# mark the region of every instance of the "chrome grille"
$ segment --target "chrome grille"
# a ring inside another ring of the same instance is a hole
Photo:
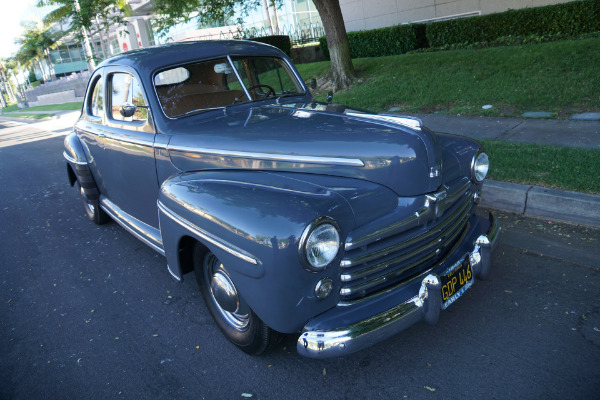
[[[342,271],[341,276],[342,286],[340,292],[342,300],[347,302],[369,296],[405,280],[428,269],[442,258],[454,245],[468,224],[472,206],[472,198],[469,184],[463,183],[453,192],[437,203],[445,210],[441,216],[434,217],[434,205],[426,203],[420,215],[422,220],[429,218],[427,222],[407,230],[348,251],[341,263]]]

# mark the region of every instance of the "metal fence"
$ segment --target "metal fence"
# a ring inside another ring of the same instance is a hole
[[[244,28],[233,29],[229,29],[225,31],[221,31],[219,35],[219,39],[249,39],[259,37],[270,36],[274,34],[286,35],[289,36],[292,46],[318,41],[319,38],[325,35],[323,26],[320,24],[307,23],[309,24],[287,25],[278,26],[279,33],[277,33],[277,29],[273,27],[273,33],[269,27],[242,29]]]

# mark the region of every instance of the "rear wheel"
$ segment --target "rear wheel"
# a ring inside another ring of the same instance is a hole
[[[194,250],[194,268],[197,281],[208,309],[218,326],[229,340],[244,352],[257,355],[265,351],[271,342],[275,340],[276,333],[267,326],[250,308],[238,292],[225,267],[213,253],[206,251],[199,243]]]
[[[105,223],[110,219],[108,215],[100,208],[98,199],[92,200],[86,190],[82,187],[79,181],[77,184],[82,201],[88,218],[98,225],[101,225]]]

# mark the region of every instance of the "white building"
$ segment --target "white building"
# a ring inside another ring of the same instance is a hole
[[[160,44],[190,40],[222,39],[240,36],[240,30],[255,36],[265,36],[273,34],[282,34],[290,36],[294,40],[302,42],[307,38],[313,39],[323,35],[321,21],[312,0],[285,0],[281,8],[275,10],[270,4],[270,0],[263,0],[263,6],[259,7],[246,17],[242,26],[231,23],[221,26],[199,27],[195,20],[173,26],[163,38],[153,32],[151,21],[154,15],[154,0],[128,0],[134,12],[125,26],[110,28],[108,40],[105,36],[97,35],[92,38],[94,51],[98,58],[108,57],[126,51]],[[365,30],[416,22],[425,22],[495,13],[513,9],[541,6],[569,2],[564,0],[339,0],[347,31]],[[87,69],[84,53],[78,44],[65,44],[50,54],[57,76],[67,75],[73,72]]]
[[[402,24],[420,22],[427,22],[495,13],[506,11],[510,9],[517,9],[542,6],[570,2],[563,0],[339,0],[347,31],[366,30]]]

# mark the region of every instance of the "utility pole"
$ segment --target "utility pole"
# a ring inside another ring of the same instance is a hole
[[[94,61],[92,49],[91,49],[89,36],[86,29],[83,25],[81,28],[81,32],[84,39],[84,47],[88,64],[88,68],[92,73],[96,68],[95,61]],[[74,0],[74,5],[76,13],[79,14],[81,13],[81,9],[78,0]]]

